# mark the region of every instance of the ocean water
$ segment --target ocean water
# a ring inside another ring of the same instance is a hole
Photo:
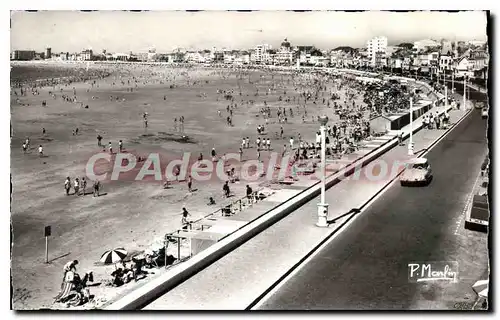
[[[28,82],[39,80],[48,80],[54,78],[61,78],[72,77],[76,78],[85,77],[93,77],[106,74],[106,71],[93,69],[86,70],[86,66],[68,66],[46,65],[11,65],[10,80],[11,83]]]

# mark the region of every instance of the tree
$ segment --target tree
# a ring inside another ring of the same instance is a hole
[[[349,46],[339,46],[332,50],[335,51],[341,51],[349,53],[357,52],[357,49],[353,48]]]
[[[413,45],[414,47],[413,43],[408,43],[402,42],[404,43],[401,43],[397,46],[399,47],[405,48],[407,49],[411,49],[409,50],[413,49]]]

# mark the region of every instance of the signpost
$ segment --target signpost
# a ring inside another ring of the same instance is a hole
[[[51,236],[51,226],[46,226],[44,230],[45,242],[45,263],[49,263],[48,256],[48,237]]]

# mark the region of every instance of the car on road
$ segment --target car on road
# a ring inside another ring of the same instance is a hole
[[[432,179],[432,171],[428,159],[419,157],[420,158],[414,158],[410,160],[406,163],[406,167],[400,177],[400,182],[401,186],[422,185],[427,185]]]
[[[487,107],[483,107],[481,112],[482,118],[487,118],[488,116],[488,111],[489,111]]]

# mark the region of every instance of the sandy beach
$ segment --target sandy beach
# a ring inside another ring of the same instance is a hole
[[[153,242],[181,226],[181,209],[185,205],[194,220],[212,212],[233,199],[225,199],[222,194],[223,181],[215,179],[205,182],[193,182],[194,192],[189,192],[186,182],[173,182],[171,189],[162,189],[162,181],[103,181],[103,193],[100,197],[64,195],[64,180],[68,175],[72,179],[85,176],[85,167],[90,157],[104,149],[97,146],[97,134],[103,137],[103,146],[112,141],[114,149],[118,150],[118,141],[122,140],[126,152],[146,156],[153,151],[174,159],[189,151],[195,158],[201,152],[207,160],[213,147],[221,154],[228,152],[237,153],[242,137],[250,137],[252,148],[257,135],[256,126],[266,124],[259,111],[264,107],[264,100],[274,115],[266,127],[268,135],[279,152],[289,138],[300,133],[304,140],[313,142],[319,124],[315,120],[318,115],[325,114],[329,116],[332,124],[339,120],[332,108],[321,102],[334,88],[334,81],[324,81],[326,88],[319,96],[318,102],[313,104],[312,100],[298,102],[300,91],[313,90],[314,79],[321,76],[306,74],[293,77],[289,74],[258,71],[242,72],[197,68],[171,68],[135,65],[114,67],[106,66],[112,75],[102,79],[34,89],[38,94],[32,94],[31,89],[22,97],[19,88],[14,88],[11,98],[11,116],[13,136],[11,142],[12,202],[12,220],[14,244],[12,251],[13,309],[58,308],[52,302],[60,288],[63,264],[74,259],[79,259],[78,272],[93,271],[97,283],[109,278],[114,266],[94,266],[105,250],[122,247],[131,252],[144,250]],[[89,288],[98,303],[102,303],[135,285],[128,284],[119,288],[101,286]],[[49,265],[44,263],[44,241],[43,230],[46,225],[51,225]],[[288,116],[288,123],[278,124],[275,111],[279,107],[293,108],[294,117]],[[246,182],[230,184],[236,199],[244,196]],[[227,107],[233,103],[237,105],[233,110],[233,126],[226,125]],[[183,133],[174,127],[174,118],[185,117]],[[257,158],[255,148],[244,150],[244,159]],[[233,92],[234,102],[226,101],[218,91]],[[28,136],[31,148],[25,155],[21,147]],[[267,183],[261,179],[249,184],[255,190]],[[285,128],[283,140],[275,137],[281,125]],[[77,102],[65,102],[61,96],[73,97],[76,92]],[[148,128],[143,127],[143,112],[148,112]],[[217,202],[217,208],[207,206],[209,196]],[[42,144],[45,156],[40,159],[36,148]],[[344,89],[337,91],[340,102],[346,98]],[[181,135],[189,136],[190,143],[178,142]],[[307,117],[303,120],[303,105],[307,106]],[[269,151],[262,151],[262,159],[269,156]],[[71,134],[75,127],[79,129],[78,135]],[[98,306],[90,303],[85,308]],[[363,104],[360,97],[355,103]],[[292,101],[284,101],[285,96]]]

